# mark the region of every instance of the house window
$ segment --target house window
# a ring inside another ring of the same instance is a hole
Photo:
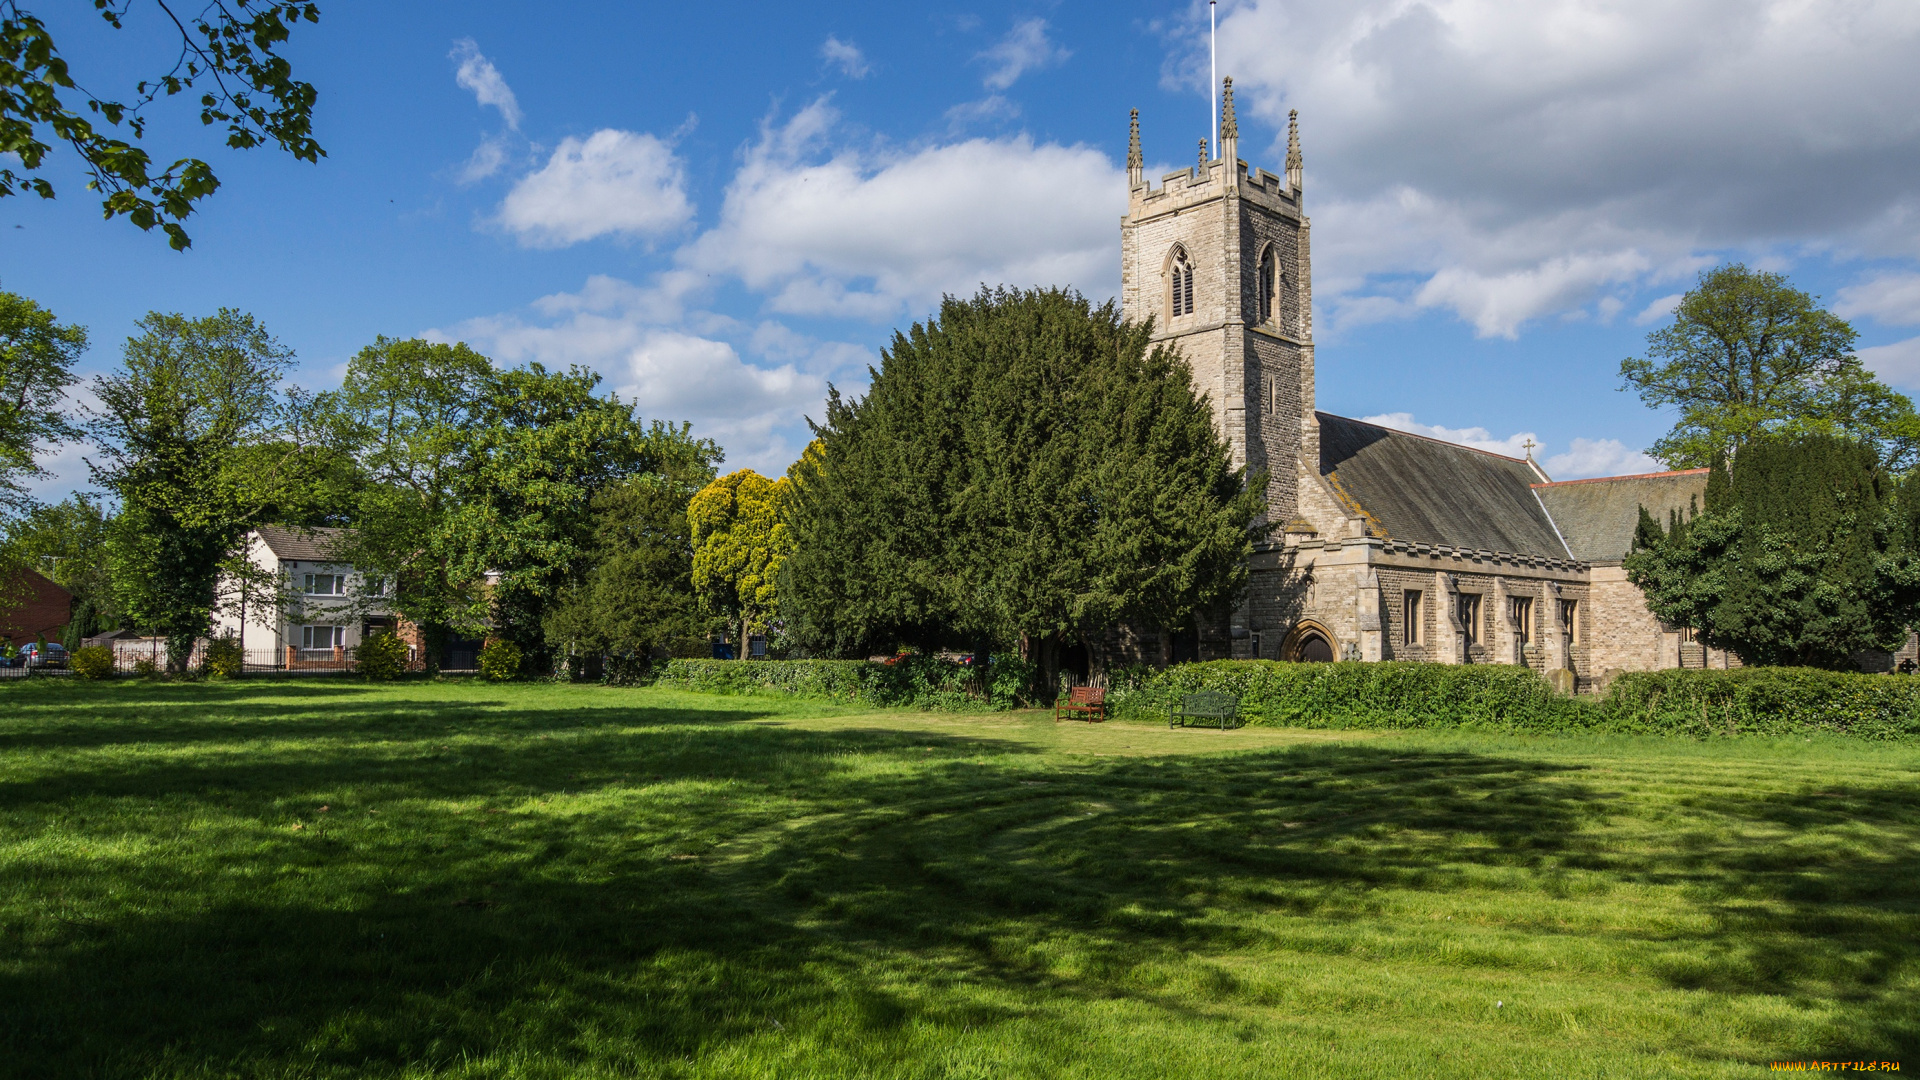
[[[1417,645],[1423,642],[1423,615],[1422,604],[1423,594],[1417,590],[1406,590],[1403,594],[1403,645]]]
[[[1172,315],[1176,317],[1192,314],[1194,310],[1194,300],[1193,269],[1184,252],[1179,252],[1175,257],[1172,265],[1170,282]]]
[[[330,650],[344,645],[344,626],[336,625],[308,625],[302,627],[302,648],[310,650]]]
[[[1530,645],[1532,636],[1532,617],[1533,597],[1509,597],[1509,615],[1519,645],[1523,647]]]
[[[347,591],[347,580],[345,575],[321,574],[306,574],[304,592],[308,595],[345,595]]]
[[[379,577],[365,578],[364,587],[367,596],[380,597],[386,595],[386,584],[384,579]]]
[[[1559,602],[1562,622],[1566,628],[1567,644],[1574,645],[1580,644],[1582,639],[1579,629],[1578,614],[1578,600],[1564,599]]]
[[[1258,321],[1264,324],[1271,322],[1274,317],[1278,287],[1278,277],[1277,260],[1272,247],[1268,247],[1262,254],[1257,279],[1257,288],[1258,292],[1257,309]]]
[[[1481,640],[1481,596],[1477,594],[1462,593],[1459,597],[1459,615],[1468,645],[1478,645]]]

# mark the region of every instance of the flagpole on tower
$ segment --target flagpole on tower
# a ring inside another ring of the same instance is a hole
[[[1212,146],[1217,150],[1220,140],[1219,134],[1218,99],[1214,86],[1218,85],[1217,62],[1217,25],[1216,18],[1217,0],[1209,0],[1210,44],[1210,73],[1209,92],[1212,122]]]

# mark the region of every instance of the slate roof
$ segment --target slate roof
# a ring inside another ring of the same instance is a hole
[[[1316,413],[1320,426],[1320,470],[1349,503],[1372,519],[1377,530],[1395,539],[1477,550],[1481,549],[1564,559],[1569,555],[1533,488],[1542,476],[1527,462],[1326,413]]]
[[[1640,507],[1645,506],[1664,527],[1669,510],[1688,511],[1690,499],[1702,499],[1710,469],[1680,471],[1538,484],[1534,487],[1576,557],[1586,562],[1618,564],[1629,551]]]
[[[340,528],[322,527],[293,529],[277,526],[259,526],[256,531],[271,551],[282,560],[321,562],[339,561],[330,553],[344,537],[346,530]]]

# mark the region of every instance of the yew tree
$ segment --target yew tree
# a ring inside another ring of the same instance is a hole
[[[897,643],[968,643],[981,655],[1024,637],[1036,644],[1045,670],[1060,644],[1092,640],[1118,620],[1178,628],[1240,593],[1264,485],[1237,470],[1183,359],[1151,341],[1151,324],[1125,323],[1112,301],[1096,307],[1073,291],[999,289],[944,300],[938,316],[895,336],[861,400],[831,393],[817,451],[796,466],[788,520],[794,546],[783,580],[782,609],[799,641],[817,650],[855,655]]]

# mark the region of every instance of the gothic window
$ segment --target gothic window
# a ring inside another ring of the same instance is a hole
[[[1272,322],[1275,316],[1279,281],[1279,271],[1273,247],[1269,246],[1262,252],[1257,275],[1257,308],[1258,322],[1264,324]]]
[[[1171,312],[1174,317],[1193,314],[1194,307],[1193,269],[1184,251],[1178,251],[1174,256],[1170,271],[1170,286]]]
[[[1532,638],[1532,611],[1533,599],[1529,597],[1509,597],[1510,617],[1517,640],[1522,647],[1530,645]]]
[[[1467,644],[1476,646],[1481,640],[1481,596],[1477,594],[1460,593],[1458,600],[1458,614],[1464,631]]]
[[[1578,600],[1564,599],[1560,601],[1561,618],[1566,628],[1567,643],[1571,645],[1581,644],[1581,636],[1579,632],[1578,611]]]
[[[1403,645],[1417,645],[1422,643],[1423,618],[1422,603],[1423,596],[1420,590],[1405,590],[1403,594]]]

